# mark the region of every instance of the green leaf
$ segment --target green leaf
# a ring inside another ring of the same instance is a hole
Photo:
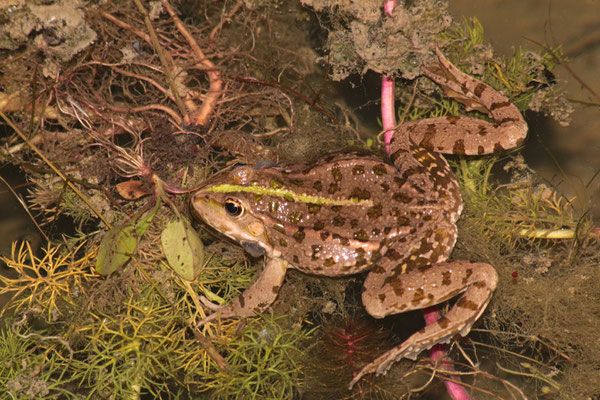
[[[137,236],[140,237],[144,234],[149,227],[158,210],[160,206],[160,201],[156,200],[153,208],[145,215],[139,219],[135,226]]]
[[[167,224],[161,235],[161,242],[164,254],[171,268],[182,278],[191,281],[197,278],[201,271],[203,266],[204,251],[202,242],[188,220],[184,216],[180,216]]]
[[[134,227],[129,224],[115,226],[106,233],[100,244],[95,267],[97,272],[102,275],[106,276],[123,266],[129,261],[135,249],[137,242],[135,236],[133,235]]]

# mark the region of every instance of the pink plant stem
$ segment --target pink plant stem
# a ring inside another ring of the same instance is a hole
[[[384,137],[385,151],[389,154],[389,146],[394,133],[394,129],[396,125],[394,99],[394,78],[386,76],[385,72],[382,76],[381,103],[381,112],[383,129],[385,130]],[[445,380],[444,383],[449,394],[453,400],[470,400],[471,398],[463,386],[451,381]],[[440,365],[451,372],[453,368],[449,362],[445,361],[446,355],[445,345],[438,344],[432,347],[430,351],[430,358],[434,364],[441,359]],[[423,313],[426,325],[435,324],[439,317],[439,313],[436,307],[428,307],[422,311]],[[396,5],[396,0],[386,0],[384,4],[384,10],[387,15],[391,16]],[[459,377],[451,374],[451,378],[456,381],[460,381]]]
[[[389,146],[394,133],[393,129],[396,125],[394,98],[394,78],[389,77],[383,72],[382,77],[381,104],[382,125],[385,130],[384,137],[385,150],[389,154]],[[384,10],[387,15],[391,16],[396,5],[396,0],[386,0],[384,4]]]
[[[381,104],[382,127],[386,130],[384,134],[384,141],[386,153],[389,153],[389,146],[394,133],[393,129],[396,125],[394,99],[394,78],[389,77],[384,73],[382,77]]]
[[[450,378],[454,380],[452,381],[444,380],[447,391],[453,400],[470,400],[471,398],[463,386],[453,381],[459,381],[460,381],[460,377],[456,375],[450,375]],[[446,346],[442,344],[435,344],[430,351],[430,357],[434,365],[440,360],[439,366],[448,371],[453,371],[454,369],[452,365],[447,361],[446,354]],[[439,314],[438,309],[434,306],[422,310],[426,325],[434,324],[439,318]]]

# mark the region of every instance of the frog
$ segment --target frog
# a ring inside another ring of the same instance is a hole
[[[447,343],[457,335],[465,336],[487,307],[498,282],[498,274],[490,263],[448,259],[457,240],[457,222],[464,206],[457,180],[443,154],[478,155],[495,153],[520,146],[527,135],[527,125],[517,107],[503,94],[478,79],[460,71],[436,48],[437,61],[421,68],[423,74],[443,89],[445,95],[463,103],[467,111],[476,110],[487,114],[490,120],[459,116],[443,116],[402,123],[395,130],[390,145],[389,158],[351,153],[330,154],[311,164],[273,165],[244,165],[222,172],[207,180],[191,197],[191,207],[195,216],[214,229],[237,242],[252,256],[265,256],[264,265],[252,284],[236,299],[227,305],[217,306],[200,324],[220,318],[245,318],[266,311],[276,299],[288,269],[295,269],[307,274],[334,277],[365,273],[361,301],[371,317],[378,318],[433,306],[458,297],[452,307],[434,323],[427,325],[362,368],[350,383],[350,388],[365,375],[386,373],[392,364],[401,358],[416,359],[419,353],[439,343]]]

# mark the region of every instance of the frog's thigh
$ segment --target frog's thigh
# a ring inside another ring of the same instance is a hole
[[[497,283],[497,274],[494,268],[489,264],[464,261],[454,261],[439,263],[427,267],[416,268],[406,273],[397,272],[383,268],[377,268],[371,271],[365,280],[362,298],[367,311],[376,318],[381,318],[387,315],[428,307],[448,300],[463,292],[464,293],[451,310],[445,317],[453,322],[472,323],[483,311],[489,301]]]

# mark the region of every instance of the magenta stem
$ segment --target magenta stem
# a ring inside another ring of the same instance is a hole
[[[384,133],[384,141],[386,153],[389,153],[389,146],[394,132],[393,128],[396,126],[394,97],[394,78],[386,76],[385,72],[382,76],[381,103],[381,109],[382,123],[383,127],[386,131]],[[397,3],[396,0],[386,0],[384,4],[384,10],[387,15],[391,16]]]
[[[444,383],[448,393],[453,400],[470,400],[471,398],[464,387],[453,381],[460,382],[460,377],[456,375],[450,375],[449,377],[454,381],[444,380]],[[438,365],[447,371],[454,371],[452,364],[448,360],[446,356],[446,346],[442,344],[435,344],[430,351],[430,358],[435,366],[439,359],[440,363]],[[426,325],[436,323],[440,316],[438,310],[435,306],[433,306],[422,310]]]
[[[384,141],[386,153],[389,153],[389,146],[394,133],[394,128],[396,125],[394,99],[394,78],[389,77],[384,73],[382,77],[381,104],[381,109],[382,123],[383,127],[386,131],[384,133]]]

